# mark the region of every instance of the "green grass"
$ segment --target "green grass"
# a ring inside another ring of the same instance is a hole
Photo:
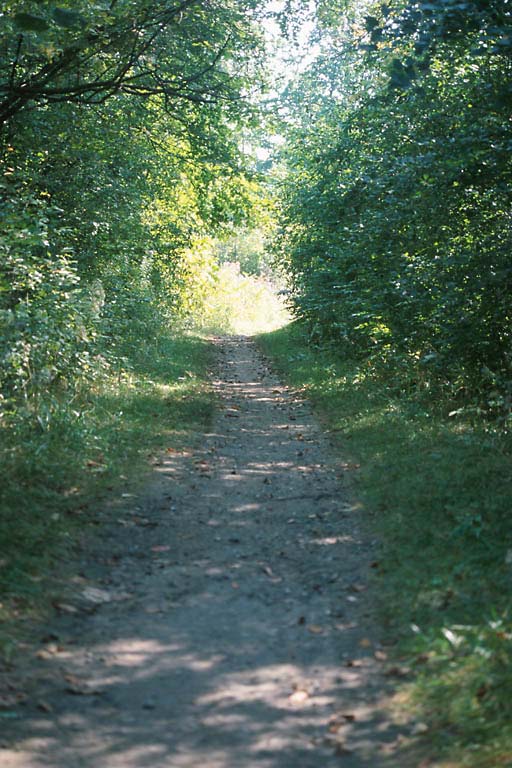
[[[436,766],[469,766],[481,768],[512,764],[512,528],[510,521],[512,494],[512,438],[487,424],[446,417],[446,403],[429,403],[424,395],[403,394],[396,385],[363,364],[338,358],[333,351],[310,348],[299,324],[295,323],[259,338],[260,344],[283,376],[312,400],[331,435],[354,483],[353,490],[363,502],[366,523],[381,542],[376,576],[384,638],[393,645],[395,657],[411,669],[411,677],[404,685],[402,699],[429,728],[424,738],[437,757]]]
[[[180,446],[194,441],[196,431],[203,431],[210,422],[215,402],[206,381],[206,372],[211,359],[211,344],[190,334],[177,337],[163,334],[156,340],[145,339],[125,345],[122,369],[113,372],[75,399],[72,405],[55,414],[49,428],[44,431],[36,425],[22,422],[3,430],[0,454],[2,481],[0,493],[0,624],[0,651],[7,655],[25,621],[46,611],[52,596],[47,576],[74,556],[73,549],[76,540],[95,523],[97,510],[108,495],[131,489],[139,483],[148,471],[150,454],[171,446]]]

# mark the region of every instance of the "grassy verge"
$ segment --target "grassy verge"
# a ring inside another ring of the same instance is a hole
[[[355,481],[372,529],[380,536],[382,551],[377,572],[383,625],[402,665],[411,669],[400,696],[428,728],[424,738],[435,755],[431,766],[486,768],[512,764],[512,622],[511,607],[512,567],[512,530],[509,520],[512,497],[511,438],[487,425],[446,417],[442,408],[413,396],[405,396],[359,363],[341,359],[332,352],[309,348],[300,326],[296,323],[259,338],[263,350],[292,385],[303,390],[316,406],[335,438],[345,461],[360,465]]]
[[[95,507],[106,495],[137,483],[148,469],[148,459],[152,451],[191,442],[196,431],[204,429],[210,421],[214,404],[204,378],[211,358],[211,346],[199,338],[188,335],[177,337],[162,335],[156,340],[139,341],[124,349],[123,366],[76,399],[72,410],[67,409],[44,431],[32,425],[19,427],[15,432],[5,429],[1,441],[2,486],[0,493],[0,628],[0,655],[8,656],[19,627],[13,629],[13,619],[24,621],[38,612],[44,612],[50,599],[45,575],[72,555],[73,545],[77,538],[94,520]]]

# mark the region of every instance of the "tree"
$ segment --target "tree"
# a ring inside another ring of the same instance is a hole
[[[100,104],[113,95],[120,93],[143,97],[160,94],[171,111],[173,102],[182,100],[203,104],[234,97],[242,81],[236,66],[225,67],[226,59],[246,61],[248,50],[253,57],[259,45],[256,29],[251,24],[254,2],[235,3],[230,0],[210,0],[206,3],[195,0],[168,1],[122,0],[91,4],[82,0],[78,3],[61,4],[30,2],[11,2],[3,13],[4,30],[0,37],[0,121],[7,121],[27,106],[69,102],[84,104]]]

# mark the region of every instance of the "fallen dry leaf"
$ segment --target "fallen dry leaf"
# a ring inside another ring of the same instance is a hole
[[[301,704],[309,699],[309,694],[306,690],[302,689],[298,689],[288,696],[289,702],[293,704]]]
[[[147,518],[142,518],[134,516],[131,521],[136,525],[140,527],[157,527],[158,523],[150,520]]]
[[[82,592],[83,597],[88,601],[98,605],[101,604],[111,602],[112,598],[112,594],[104,590],[99,588],[93,587],[86,587]]]
[[[60,646],[55,642],[50,642],[45,646],[44,650],[46,650],[49,654],[53,655],[63,651],[63,650],[62,646]]]
[[[103,463],[104,462],[92,460],[87,460],[86,465],[88,467],[102,467]]]
[[[80,611],[74,606],[64,603],[56,602],[58,603],[54,603],[54,606],[57,611],[61,613],[72,614],[76,614]]]
[[[67,684],[65,691],[70,694],[84,696],[95,695],[101,692],[97,690],[90,688],[86,681],[82,680],[73,674],[65,674],[64,679]]]
[[[356,720],[356,716],[352,713],[339,712],[336,713],[330,718],[328,728],[334,732],[338,730],[342,727]]]
[[[272,570],[270,566],[265,565],[261,565],[261,569],[273,583],[278,583],[282,581],[281,577],[277,576]]]
[[[36,652],[36,658],[45,660],[52,657],[57,654],[65,650],[60,646],[55,643],[48,643],[47,645]]]
[[[388,676],[404,677],[410,674],[411,670],[409,667],[405,666],[395,665],[385,670],[385,674]]]

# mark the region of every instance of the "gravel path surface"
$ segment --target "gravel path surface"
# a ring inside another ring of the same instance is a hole
[[[219,361],[215,388],[221,401],[214,429],[195,450],[168,451],[155,467],[155,479],[139,496],[123,498],[118,518],[82,564],[69,605],[61,605],[54,623],[38,639],[38,652],[28,680],[29,696],[17,715],[0,719],[0,766],[7,768],[349,768],[405,765],[395,751],[404,738],[405,726],[398,727],[385,717],[383,703],[386,696],[385,656],[371,627],[371,596],[366,587],[372,559],[371,544],[362,540],[357,511],[343,492],[343,465],[334,458],[308,405],[278,382],[249,339],[217,339]]]

